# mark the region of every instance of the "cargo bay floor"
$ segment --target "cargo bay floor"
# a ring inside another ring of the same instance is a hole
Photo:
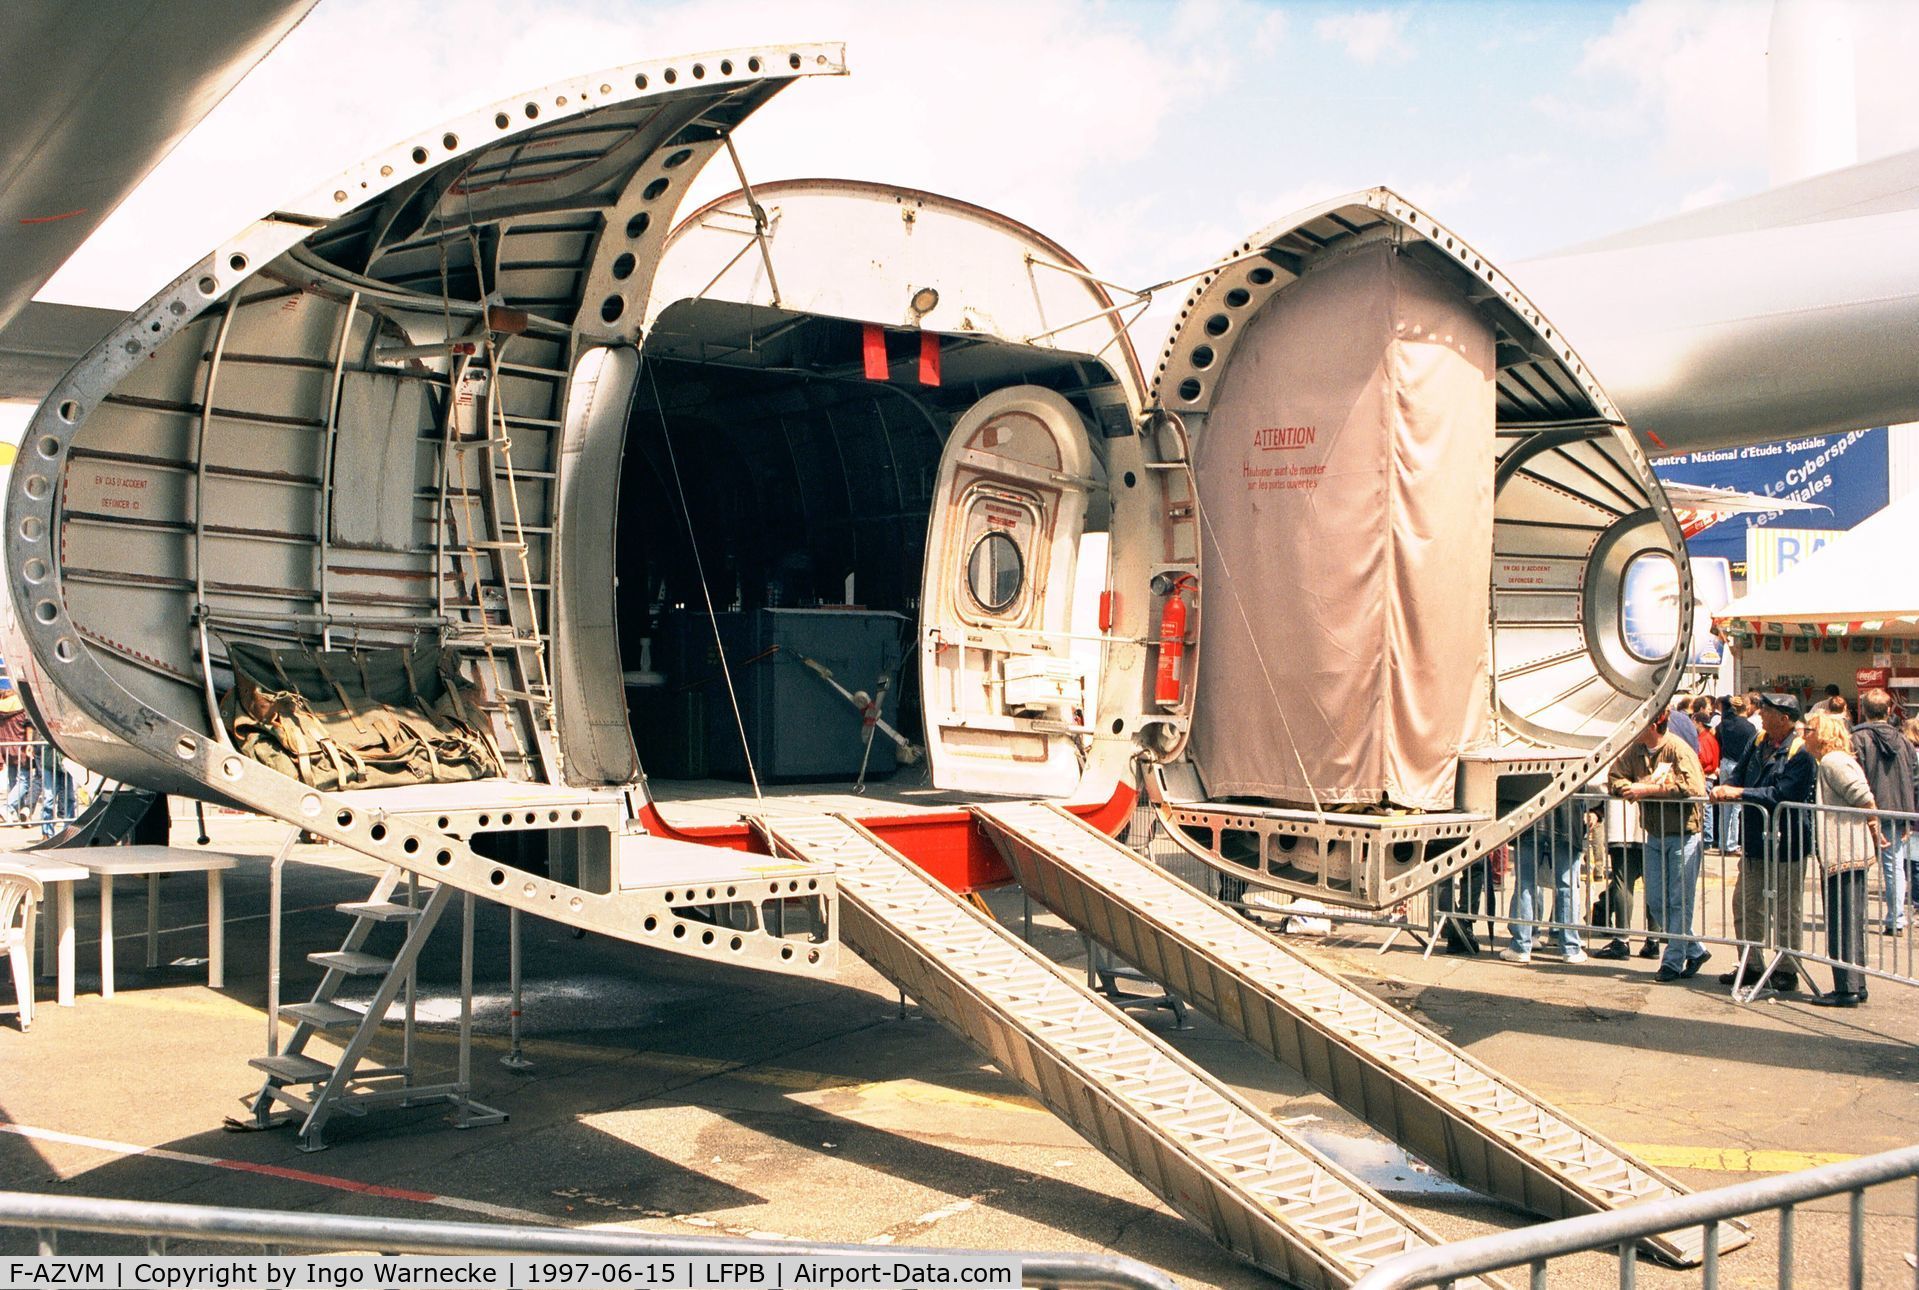
[[[299,1153],[291,1130],[230,1134],[220,1124],[258,1084],[245,1060],[264,1051],[266,871],[261,860],[228,875],[227,988],[205,986],[203,951],[204,889],[191,874],[162,881],[162,969],[143,971],[143,920],[125,911],[116,998],[98,997],[97,907],[90,888],[79,896],[78,1006],[57,1008],[46,980],[30,1033],[0,1004],[0,1188],[361,1215],[627,1226],[655,1231],[994,1248],[1113,1250],[1162,1267],[1184,1283],[1249,1288],[1273,1283],[1224,1254],[917,1009],[850,953],[834,981],[805,981],[702,965],[528,919],[525,925],[525,1074],[507,1070],[506,913],[479,907],[474,1097],[511,1114],[508,1124],[455,1132],[443,1106],[335,1118],[325,1153]],[[1919,992],[1881,984],[1868,1008],[1833,1014],[1788,1001],[1735,1006],[1708,973],[1681,985],[1655,984],[1651,962],[1507,965],[1488,956],[1423,958],[1405,942],[1379,955],[1380,933],[1360,929],[1302,942],[1317,960],[1397,1006],[1696,1189],[1919,1142]],[[1284,1070],[1202,1017],[1181,1033],[1163,1011],[1145,1023],[1451,1239],[1513,1227],[1527,1220],[1434,1176]],[[345,922],[331,906],[364,897],[371,868],[337,851],[302,847],[288,867],[284,1001],[303,999],[318,975],[304,954],[337,947]],[[421,1008],[423,1077],[454,1063],[458,930],[444,925],[426,951]],[[1914,1192],[1904,1185],[1870,1197],[1868,1285],[1911,1284]],[[1802,1285],[1837,1282],[1847,1219],[1836,1201],[1809,1207],[1797,1225]],[[1774,1285],[1773,1224],[1760,1220],[1758,1242],[1724,1261],[1726,1285]],[[1060,962],[1083,965],[1078,934],[1035,909],[1034,942]],[[1617,1262],[1595,1254],[1568,1266],[1553,1285],[1617,1285]],[[1021,895],[1013,888],[990,897],[1002,922],[1019,927]],[[1696,1284],[1696,1278],[1643,1266],[1641,1286]],[[0,1252],[29,1252],[29,1234],[0,1232]],[[69,1250],[115,1252],[113,1240],[72,1237]]]

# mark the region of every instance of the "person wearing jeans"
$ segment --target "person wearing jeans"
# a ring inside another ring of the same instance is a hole
[[[52,838],[72,821],[76,813],[76,785],[71,771],[66,767],[63,755],[49,742],[39,747],[41,794],[40,818],[43,837]]]
[[[1500,958],[1514,962],[1530,962],[1537,929],[1531,924],[1544,918],[1541,884],[1541,869],[1549,864],[1554,888],[1553,920],[1562,926],[1548,929],[1549,948],[1571,964],[1587,960],[1580,933],[1574,925],[1584,919],[1575,890],[1582,845],[1578,825],[1579,813],[1569,798],[1525,831],[1513,844],[1515,886],[1509,909],[1510,946],[1500,951]]]
[[[1889,721],[1893,701],[1884,688],[1871,688],[1861,696],[1860,708],[1863,722],[1849,733],[1849,752],[1860,767],[1879,809],[1894,814],[1885,821],[1878,855],[1884,910],[1881,928],[1887,935],[1897,935],[1908,926],[1908,875],[1905,860],[1905,825],[1900,816],[1915,810],[1915,752],[1901,730]]]
[[[1806,720],[1804,742],[1818,764],[1816,800],[1821,808],[1816,821],[1816,852],[1823,880],[1826,911],[1828,956],[1833,962],[1833,990],[1809,1000],[1820,1007],[1851,1008],[1865,1002],[1868,996],[1864,939],[1867,870],[1886,845],[1877,813],[1878,807],[1866,772],[1850,749],[1852,734],[1837,713],[1816,712]]]
[[[1617,796],[1640,803],[1645,839],[1645,878],[1649,919],[1664,931],[1664,947],[1656,979],[1663,982],[1694,976],[1710,955],[1692,935],[1702,847],[1702,800],[1707,789],[1697,753],[1667,729],[1663,715],[1650,722],[1613,768],[1608,785]]]
[[[1740,767],[1759,735],[1749,720],[1751,712],[1745,695],[1733,695],[1722,700],[1722,718],[1716,729],[1721,755],[1719,783],[1737,786]],[[1719,836],[1722,852],[1735,855],[1742,853],[1742,809],[1734,804],[1716,807],[1721,812]]]

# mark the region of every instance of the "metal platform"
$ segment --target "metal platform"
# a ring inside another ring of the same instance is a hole
[[[625,802],[621,790],[579,788],[500,778],[450,783],[425,783],[339,792],[337,798],[373,816],[392,816],[418,821],[438,830],[462,837],[476,833],[532,829],[587,829],[620,830],[625,818]]]
[[[1492,818],[1488,814],[1462,812],[1385,815],[1315,811],[1253,804],[1184,801],[1163,806],[1160,818],[1182,848],[1224,873],[1263,885],[1345,904],[1376,905],[1395,878],[1414,872],[1430,858],[1450,852]]]
[[[1055,1113],[1171,1205],[1235,1253],[1294,1284],[1310,1287],[1347,1287],[1374,1264],[1396,1252],[1431,1244],[1434,1238],[1365,1185],[1322,1158],[1087,988],[937,883],[869,833],[843,818],[775,816],[759,822],[781,851],[836,868],[842,895],[844,940],[934,1015],[972,1042]]]
[[[1569,766],[1579,763],[1588,755],[1586,750],[1549,746],[1522,741],[1514,744],[1467,750],[1459,754],[1458,799],[1462,809],[1489,814],[1497,812],[1501,796],[1516,796],[1509,791],[1502,794],[1502,781],[1546,781]]]
[[[1608,1210],[1685,1192],[1683,1187],[1557,1111],[1426,1029],[1313,965],[1222,906],[1064,811],[1041,802],[974,808],[1027,890],[1056,913],[1306,1078],[1352,1112],[1461,1183],[1552,1218]],[[1649,1240],[1648,1250],[1666,1261],[1690,1266],[1704,1258],[1703,1232],[1693,1229]],[[1719,1250],[1731,1250],[1751,1239],[1747,1229],[1731,1223],[1720,1230]]]

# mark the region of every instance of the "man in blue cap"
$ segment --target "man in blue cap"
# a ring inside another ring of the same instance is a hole
[[[1740,939],[1797,951],[1802,927],[1805,860],[1811,853],[1812,817],[1810,811],[1778,811],[1783,803],[1811,803],[1816,787],[1817,763],[1794,730],[1803,715],[1797,698],[1784,692],[1761,695],[1760,710],[1763,736],[1743,758],[1737,785],[1725,784],[1712,790],[1715,801],[1741,801],[1747,808],[1762,807],[1773,812],[1770,824],[1761,810],[1742,811],[1743,853],[1734,901],[1735,931]],[[1796,960],[1788,958],[1772,973],[1770,984],[1781,991],[1798,988]],[[1756,984],[1764,963],[1747,963],[1744,969],[1722,974],[1718,980],[1727,986]],[[1776,916],[1768,924],[1768,887],[1776,894]],[[1767,844],[1773,845],[1775,870],[1767,873]]]

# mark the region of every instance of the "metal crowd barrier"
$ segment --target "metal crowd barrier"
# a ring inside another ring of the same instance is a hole
[[[79,1232],[144,1238],[147,1254],[181,1253],[171,1243],[181,1241],[263,1246],[268,1255],[346,1251],[390,1254],[651,1259],[801,1259],[868,1263],[879,1257],[1020,1260],[1023,1285],[1031,1287],[1085,1287],[1089,1290],[1177,1290],[1171,1277],[1137,1260],[1110,1254],[1032,1253],[785,1241],[376,1218],[0,1192],[0,1227],[35,1231],[40,1256],[59,1255],[61,1233]]]
[[[0,742],[0,827],[42,828],[54,832],[76,820],[84,811],[86,803],[101,790],[103,781],[78,763],[61,755],[60,770],[70,783],[65,799],[72,803],[71,809],[42,813],[47,804],[44,764],[45,756],[55,751],[47,741],[37,738]],[[31,778],[32,794],[22,804],[26,813],[17,819],[7,819],[5,815],[23,776]]]
[[[1735,998],[1748,1002],[1788,977],[1805,978],[1810,965],[1857,968],[1868,978],[1919,986],[1919,910],[1910,906],[1919,854],[1919,814],[1795,803],[1767,806],[1696,798],[1655,799],[1655,805],[1676,811],[1699,807],[1704,819],[1689,938],[1712,951],[1711,972],[1736,971]],[[1312,902],[1303,906],[1281,892],[1222,889],[1220,875],[1161,837],[1150,809],[1136,814],[1131,835],[1135,848],[1180,878],[1257,917],[1311,917],[1390,930],[1381,952],[1410,932],[1429,956],[1444,943],[1464,949],[1500,949],[1500,926],[1509,946],[1516,929],[1530,929],[1533,953],[1545,955],[1575,932],[1589,956],[1611,941],[1664,942],[1656,917],[1665,902],[1645,899],[1646,841],[1640,803],[1589,791],[1575,795],[1490,857],[1389,913],[1367,914]],[[1836,863],[1863,874],[1843,890],[1836,942],[1831,893],[1822,875]],[[1877,817],[1890,845],[1865,855],[1865,819]],[[1725,846],[1730,831],[1742,841],[1756,828],[1766,840],[1755,857]],[[1525,864],[1539,875],[1529,909],[1514,904]],[[1554,865],[1571,865],[1570,902],[1555,892]],[[1854,916],[1864,925],[1863,936],[1851,935]],[[1781,837],[1810,840],[1782,849]],[[1908,880],[1902,892],[1896,880],[1902,864]]]
[[[1845,1286],[1858,1290],[1869,1284],[1865,1240],[1866,1193],[1869,1188],[1919,1177],[1919,1145],[1877,1155],[1721,1188],[1637,1204],[1626,1208],[1534,1225],[1510,1232],[1408,1252],[1379,1263],[1352,1290],[1416,1290],[1453,1287],[1459,1280],[1510,1268],[1528,1267],[1533,1290],[1546,1288],[1550,1260],[1576,1254],[1616,1250],[1619,1256],[1618,1286],[1634,1286],[1638,1241],[1656,1234],[1698,1227],[1706,1230],[1705,1258],[1699,1273],[1704,1290],[1717,1290],[1720,1280],[1716,1233],[1719,1222],[1772,1211],[1778,1214],[1775,1286],[1791,1290],[1796,1272],[1796,1206],[1835,1196],[1847,1197],[1847,1258]],[[1901,1266],[1891,1277],[1874,1268],[1871,1285],[1919,1284],[1919,1273]],[[1823,1260],[1809,1272],[1808,1284],[1823,1288],[1840,1284],[1836,1267]],[[1919,1255],[1919,1221],[1915,1221],[1912,1249]],[[1741,1257],[1749,1260],[1756,1251],[1748,1250]],[[1900,1262],[1916,1256],[1900,1253]]]

